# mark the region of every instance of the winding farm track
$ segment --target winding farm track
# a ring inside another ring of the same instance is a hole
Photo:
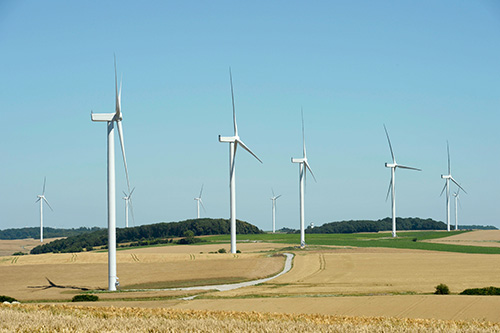
[[[271,277],[238,283],[228,284],[199,286],[178,288],[154,289],[149,290],[174,291],[179,291],[207,290],[228,291],[245,287],[254,286],[262,283],[267,282],[280,276],[288,272],[292,267],[292,260],[294,255],[290,253],[283,253],[286,257],[285,264],[283,270],[277,274]],[[193,299],[198,295],[194,295],[182,299],[188,300]],[[194,260],[194,255],[192,255],[191,260]]]

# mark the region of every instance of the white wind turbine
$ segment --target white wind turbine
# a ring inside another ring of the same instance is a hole
[[[125,196],[121,199],[125,200],[125,225],[127,229],[129,226],[128,220],[129,208],[130,206],[130,212],[132,216],[133,221],[135,222],[135,220],[133,212],[133,207],[131,197],[135,189],[135,187],[134,187],[131,192],[127,195],[128,194],[124,191],[122,191],[124,195]]]
[[[44,194],[45,193],[46,177],[44,177],[44,182],[43,186],[42,193],[41,195],[37,195],[37,199],[38,198],[35,202],[35,203],[40,202],[40,242],[43,242],[43,202],[45,202],[52,211],[54,211],[53,210],[46,198]]]
[[[396,203],[395,186],[395,174],[396,168],[408,169],[412,170],[421,171],[421,169],[406,166],[398,164],[396,162],[392,147],[387,130],[385,124],[384,127],[386,135],[389,145],[393,162],[392,163],[385,163],[386,168],[391,168],[391,180],[386,198],[386,201],[389,195],[389,191],[391,193],[392,203],[392,236],[396,238],[396,206],[395,201]]]
[[[459,194],[460,188],[456,191],[458,192],[453,193],[453,195],[455,198],[455,230],[458,230],[458,205],[460,202],[459,198]]]
[[[219,142],[225,142],[229,143],[229,148],[230,162],[229,166],[230,172],[230,209],[231,227],[230,225],[231,233],[231,253],[236,253],[236,209],[235,186],[235,156],[238,145],[239,145],[253,156],[260,162],[262,162],[241,140],[238,134],[235,112],[234,96],[233,89],[231,69],[229,69],[230,75],[231,92],[232,100],[233,116],[234,132],[234,136],[230,137],[223,137],[219,134]]]
[[[305,247],[305,221],[304,198],[304,190],[306,174],[306,168],[308,169],[316,182],[316,179],[313,172],[308,163],[306,155],[306,147],[305,142],[304,125],[303,112],[301,109],[302,123],[303,149],[303,158],[291,158],[292,163],[299,163],[299,188],[300,210],[300,241],[301,247]]]
[[[272,201],[272,232],[275,233],[275,216],[276,200],[282,195],[275,196],[273,189],[272,190],[272,195],[274,195],[270,198]]]
[[[193,199],[197,201],[197,217],[199,220],[200,216],[200,203],[204,211],[206,211],[204,206],[202,200],[203,185],[202,185],[199,196]]]
[[[441,178],[446,180],[445,184],[440,194],[441,196],[446,188],[446,211],[447,227],[447,231],[450,231],[450,180],[454,183],[465,193],[467,193],[452,176],[451,173],[451,165],[450,161],[449,144],[447,140],[448,167],[448,174],[446,175],[441,175]]]
[[[123,132],[121,124],[122,119],[121,104],[121,85],[118,92],[116,68],[116,57],[115,60],[115,112],[111,113],[91,114],[91,120],[97,122],[107,122],[107,199],[108,221],[108,290],[114,291],[119,284],[116,272],[116,200],[115,177],[115,158],[114,135],[114,122],[117,125],[126,175],[128,193],[130,193],[130,186],[124,146],[123,137]]]

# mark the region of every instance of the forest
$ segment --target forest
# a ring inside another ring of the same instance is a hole
[[[387,217],[379,220],[355,220],[335,222],[326,223],[320,226],[314,227],[309,227],[304,231],[307,233],[347,233],[370,232],[388,231],[392,229],[392,218]],[[447,227],[445,223],[431,219],[410,218],[403,218],[397,217],[396,222],[397,230],[446,230]],[[300,231],[295,231],[296,233]]]
[[[0,239],[5,240],[22,239],[33,238],[35,239],[40,238],[40,227],[25,227],[23,228],[12,228],[8,229],[0,230]],[[54,228],[48,227],[43,227],[44,234],[44,238],[48,238],[67,237],[74,236],[96,231],[102,228],[94,227],[90,228],[84,227],[69,229]]]
[[[177,222],[165,222],[134,227],[116,229],[116,243],[120,243],[135,242],[149,240],[165,239],[176,237],[183,237],[187,231],[192,231],[194,236],[230,234],[230,222],[226,219],[215,219],[203,218],[201,219],[193,219]],[[33,248],[30,253],[35,254],[54,252],[52,253],[81,252],[85,249],[90,250],[97,246],[103,246],[107,245],[108,239],[108,232],[106,228],[92,232],[61,239]],[[264,233],[260,229],[253,225],[243,221],[236,220],[236,228],[238,234],[255,234]]]

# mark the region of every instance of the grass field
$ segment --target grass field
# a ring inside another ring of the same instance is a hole
[[[396,238],[392,237],[390,232],[346,234],[306,234],[306,244],[311,245],[346,246],[353,247],[379,247],[409,249],[465,253],[500,254],[500,247],[493,247],[450,244],[446,242],[439,243],[435,242],[428,242],[428,240],[441,239],[446,239],[446,237],[467,233],[470,231],[454,231],[450,232],[440,231],[409,231],[407,232],[399,232]],[[258,234],[256,235],[243,235],[239,236],[238,241],[256,241],[271,242],[291,244],[300,244],[300,234]],[[229,242],[230,237],[225,234],[220,236],[210,236],[205,239],[216,242]]]

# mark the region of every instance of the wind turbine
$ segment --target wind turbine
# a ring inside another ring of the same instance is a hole
[[[115,113],[103,113],[97,114],[91,113],[91,120],[97,122],[107,122],[107,199],[108,221],[108,291],[114,291],[119,284],[116,272],[116,200],[115,177],[115,158],[114,135],[114,123],[116,123],[118,130],[124,164],[128,191],[130,193],[130,186],[123,139],[123,132],[121,124],[122,119],[121,104],[121,82],[120,85],[120,90],[118,90],[116,68],[116,56],[115,59],[115,109]]]
[[[129,227],[128,222],[128,217],[129,207],[130,205],[130,210],[132,217],[133,221],[135,222],[133,211],[133,207],[131,199],[131,197],[135,189],[135,187],[134,187],[131,192],[127,195],[128,194],[124,191],[122,191],[125,196],[121,199],[125,200],[125,223],[127,229]]]
[[[37,195],[37,199],[38,198],[35,202],[35,203],[40,202],[40,242],[43,242],[43,202],[45,202],[52,211],[54,211],[53,210],[46,198],[44,194],[45,192],[46,181],[46,177],[44,177],[44,182],[43,186],[42,193],[41,195]]]
[[[304,130],[304,125],[303,112],[301,108],[302,124],[303,148],[303,158],[291,158],[292,163],[299,163],[299,188],[300,210],[300,240],[301,248],[305,246],[305,222],[304,199],[304,190],[306,174],[306,167],[313,177],[316,183],[316,179],[313,172],[308,163],[306,155],[306,150]]]
[[[455,230],[458,230],[458,208],[457,204],[459,204],[460,203],[459,198],[459,194],[460,188],[456,191],[458,192],[453,193],[453,195],[455,198]]]
[[[445,189],[446,189],[446,209],[447,227],[447,231],[450,231],[450,180],[454,183],[465,193],[467,193],[452,176],[451,173],[451,165],[450,161],[449,144],[447,140],[448,167],[448,174],[446,175],[441,175],[441,178],[446,180],[445,184],[441,192],[440,196],[442,195]]]
[[[272,190],[272,195],[274,195],[270,198],[272,201],[272,232],[275,233],[275,214],[276,200],[282,195],[275,196],[273,189]]]
[[[236,253],[236,209],[235,186],[235,156],[238,145],[239,145],[253,156],[260,162],[262,162],[241,140],[238,134],[235,111],[234,95],[233,90],[232,76],[231,69],[229,69],[230,79],[233,114],[234,135],[231,137],[223,137],[219,134],[219,142],[225,142],[229,143],[229,148],[230,162],[229,166],[230,172],[230,202],[231,232],[231,253]]]
[[[386,197],[386,201],[389,195],[389,191],[391,193],[392,203],[392,236],[396,238],[396,206],[395,201],[396,203],[395,186],[395,174],[396,168],[407,169],[421,171],[421,169],[416,168],[397,164],[395,157],[389,137],[385,124],[384,123],[384,128],[390,149],[393,162],[391,163],[385,163],[386,168],[391,168],[391,179]]]
[[[199,196],[193,199],[197,201],[197,217],[199,220],[200,216],[200,203],[204,211],[206,211],[204,206],[202,200],[203,185],[202,185]]]

